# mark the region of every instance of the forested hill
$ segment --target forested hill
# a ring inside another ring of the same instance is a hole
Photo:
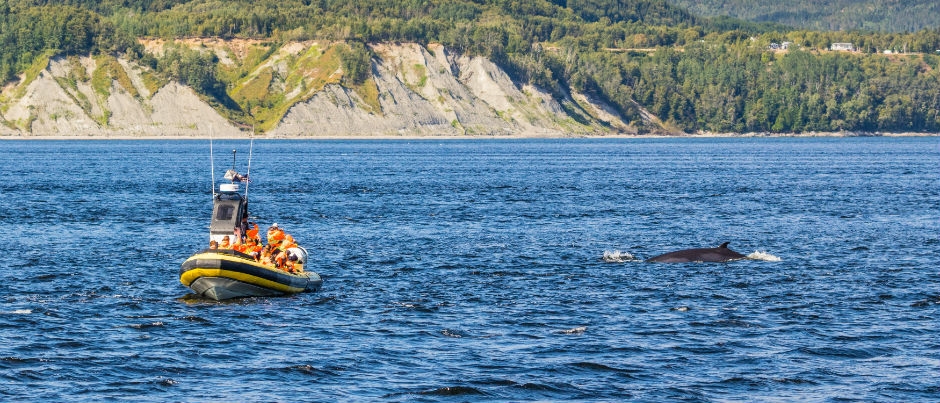
[[[703,16],[730,16],[757,22],[775,22],[805,29],[828,30],[861,30],[887,32],[912,32],[927,28],[940,28],[940,2],[933,0],[790,0],[786,1],[774,0],[670,0],[680,7],[687,7],[690,11]]]
[[[376,70],[375,44],[407,42],[442,45],[451,53],[487,58],[508,73],[518,86],[529,85],[545,90],[558,100],[570,99],[571,93],[583,94],[611,105],[616,113],[641,132],[665,130],[675,132],[940,131],[940,28],[893,34],[801,30],[724,18],[701,17],[663,0],[63,0],[0,0],[0,79],[14,86],[25,84],[54,57],[74,55],[121,55],[152,71],[155,76],[192,87],[226,117],[236,123],[254,124],[257,116],[281,116],[297,99],[272,96],[269,91],[246,92],[239,83],[285,43],[315,40],[343,44],[336,53],[342,75],[337,84],[349,89],[368,86]],[[251,54],[247,65],[227,66],[215,54],[200,49],[174,48],[152,53],[141,45],[142,38],[236,38],[262,40],[268,50]],[[830,51],[832,43],[850,43],[855,51]],[[0,101],[0,114],[5,103],[19,92],[6,90]],[[271,89],[279,76],[272,74]]]

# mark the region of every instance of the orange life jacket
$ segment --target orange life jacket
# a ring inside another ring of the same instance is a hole
[[[284,242],[283,242],[279,245],[279,249],[286,250],[298,246],[294,239],[291,235],[287,234],[285,237]]]
[[[247,230],[245,235],[249,238],[253,239],[257,237],[258,235],[259,229],[257,224],[255,224],[252,229]]]
[[[287,253],[282,251],[282,252],[276,254],[274,258],[275,263],[276,267],[281,268],[287,271],[287,264],[286,266],[287,260]]]
[[[252,247],[251,247],[247,253],[255,258],[256,262],[261,260],[262,247],[261,246],[256,244]]]
[[[284,231],[278,228],[274,228],[267,232],[267,238],[268,244],[278,245],[282,241],[284,240]]]

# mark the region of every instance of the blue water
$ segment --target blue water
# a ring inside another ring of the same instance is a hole
[[[928,138],[858,138],[336,141],[256,141],[252,151],[250,207],[263,227],[276,221],[311,251],[311,268],[324,276],[323,290],[289,297],[214,302],[196,299],[177,281],[180,262],[207,244],[211,183],[208,141],[0,141],[0,222],[7,250],[0,262],[0,401],[583,401],[938,401],[940,387],[940,139]],[[754,259],[729,263],[656,265],[641,259],[677,249],[715,246],[723,242]],[[248,141],[216,141],[213,145],[217,178],[232,164],[231,149],[244,172],[249,150]]]

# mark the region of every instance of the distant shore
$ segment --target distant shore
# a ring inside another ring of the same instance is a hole
[[[615,139],[674,138],[792,138],[831,137],[938,137],[940,133],[928,133],[906,132],[901,133],[885,132],[817,132],[793,133],[726,133],[699,132],[686,134],[626,134],[592,135],[555,136],[542,134],[517,134],[498,136],[446,135],[377,135],[317,136],[277,136],[257,135],[251,136],[246,133],[244,136],[190,136],[178,135],[158,136],[136,135],[112,135],[40,136],[0,135],[0,141],[5,140],[210,140],[239,140],[252,138],[262,140],[426,140],[472,140],[495,139],[573,139],[577,138],[594,139],[610,138]]]

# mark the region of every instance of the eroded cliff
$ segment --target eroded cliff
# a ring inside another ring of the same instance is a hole
[[[342,78],[344,73],[332,52],[337,45],[312,41],[289,43],[274,49],[264,42],[211,39],[191,39],[176,42],[144,41],[146,49],[159,57],[171,45],[217,54],[220,68],[230,73],[228,93],[248,115],[258,118],[257,134],[272,137],[469,136],[568,136],[634,134],[636,129],[624,121],[614,108],[588,96],[561,89],[552,92],[514,82],[509,75],[489,60],[452,53],[441,45],[372,44],[371,76],[361,85],[347,85]],[[0,100],[0,136],[164,137],[244,136],[251,132],[251,126],[233,119],[191,88],[166,78],[139,64],[119,57],[51,57],[16,83],[4,87]]]

